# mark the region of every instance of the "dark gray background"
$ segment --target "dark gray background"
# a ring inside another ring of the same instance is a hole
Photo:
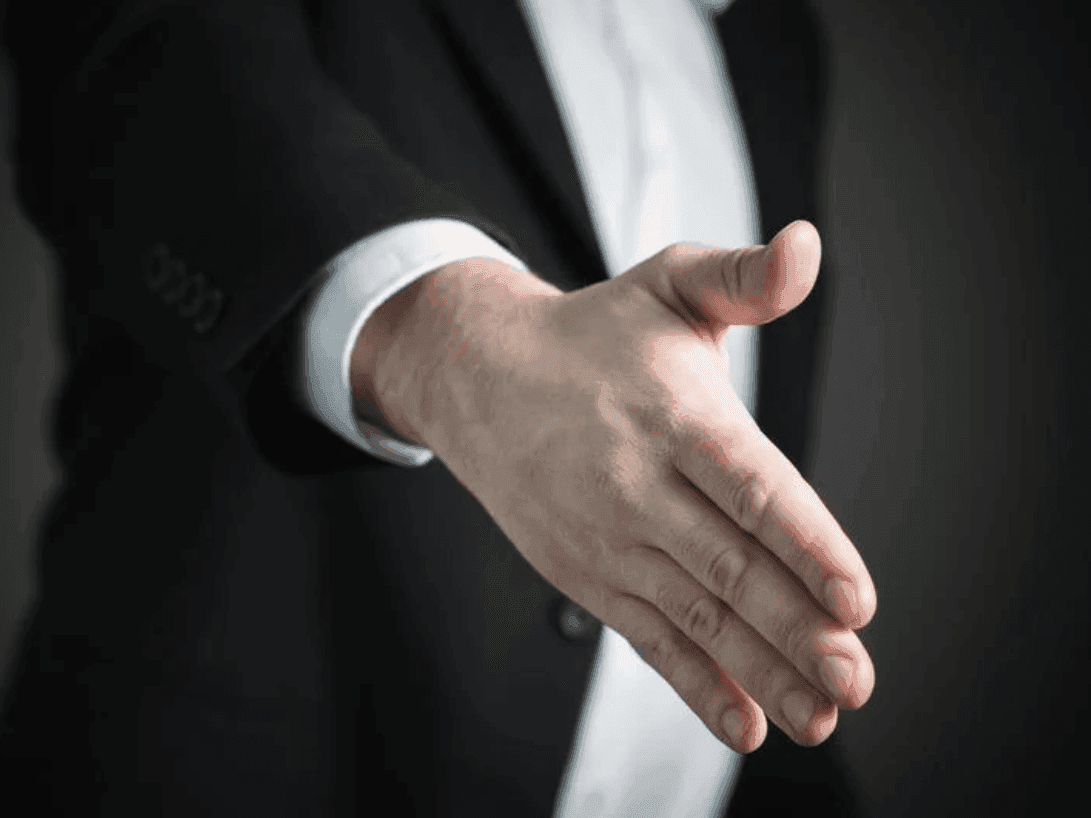
[[[1087,236],[1091,217],[1087,32],[1061,3],[814,0],[829,39],[832,85],[824,151],[823,242],[836,274],[830,329],[820,340],[825,366],[813,461],[816,488],[865,557],[879,590],[879,615],[861,635],[877,665],[877,691],[863,711],[842,714],[839,730],[854,775],[875,816],[1036,814],[1070,796],[1083,803],[1088,701],[1088,510],[1085,308],[1090,290]],[[57,276],[53,254],[24,219],[13,197],[9,159],[13,85],[5,70],[0,79],[0,378],[0,636],[0,679],[8,667],[17,632],[36,591],[31,559],[41,510],[62,477],[47,443],[52,400],[66,367],[56,320]]]

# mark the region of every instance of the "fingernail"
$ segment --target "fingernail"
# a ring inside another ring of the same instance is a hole
[[[859,621],[859,607],[856,593],[852,584],[842,579],[833,579],[827,585],[826,600],[828,608],[840,618],[842,614],[847,614],[850,622]]]
[[[840,656],[827,656],[821,664],[821,675],[824,683],[835,698],[844,698],[852,691],[855,669],[855,665],[850,659]]]
[[[731,708],[724,715],[722,721],[723,728],[733,743],[737,746],[741,744],[743,739],[746,725],[745,717],[739,709]]]
[[[800,734],[805,734],[814,712],[814,704],[810,696],[800,691],[793,691],[786,696],[783,703],[783,710],[787,719]]]

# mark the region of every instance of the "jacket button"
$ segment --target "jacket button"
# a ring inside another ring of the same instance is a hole
[[[185,296],[178,304],[178,313],[183,318],[193,318],[201,309],[204,303],[209,286],[202,273],[198,273],[190,278]]]
[[[149,247],[142,257],[141,264],[143,275],[143,279],[147,287],[153,292],[158,293],[168,282],[173,277],[175,272],[171,264],[170,249],[165,243],[159,242]]]
[[[554,623],[562,637],[571,641],[584,642],[595,638],[598,634],[600,624],[594,616],[566,597],[562,597],[554,603]]]
[[[170,273],[169,277],[158,293],[163,304],[172,305],[176,303],[190,290],[193,283],[193,278],[188,272],[186,263],[180,259],[172,258],[169,262]]]
[[[198,316],[194,322],[193,329],[198,334],[206,333],[216,324],[222,313],[224,298],[222,291],[218,288],[212,288],[204,293]]]

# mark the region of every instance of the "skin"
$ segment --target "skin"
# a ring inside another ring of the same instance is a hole
[[[799,220],[785,227],[768,246],[730,250],[693,244],[675,244],[616,278],[569,293],[494,259],[469,259],[437,269],[384,303],[368,320],[355,346],[350,369],[353,393],[364,408],[396,432],[429,448],[476,498],[533,567],[551,584],[630,641],[719,739],[740,753],[752,752],[765,740],[768,717],[799,745],[816,746],[831,736],[841,708],[858,709],[870,698],[875,683],[874,665],[855,632],[871,620],[876,610],[876,589],[861,557],[810,485],[760,430],[731,388],[725,338],[729,326],[766,324],[795,308],[813,289],[822,248],[814,225]]]

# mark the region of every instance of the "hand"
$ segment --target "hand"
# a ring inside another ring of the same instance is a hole
[[[751,752],[765,740],[767,716],[799,744],[813,746],[825,740],[836,726],[838,707],[859,708],[875,686],[873,664],[855,632],[875,615],[876,590],[859,554],[811,487],[759,429],[731,388],[725,344],[729,326],[766,324],[797,306],[814,286],[821,252],[818,234],[808,222],[794,222],[767,246],[730,251],[690,244],[673,245],[615,279],[566,294],[496,261],[474,260],[437,271],[397,324],[398,333],[379,369],[377,401],[394,430],[431,448],[546,580],[633,643],[715,735],[739,752]],[[406,375],[406,349],[438,349],[435,355]]]

